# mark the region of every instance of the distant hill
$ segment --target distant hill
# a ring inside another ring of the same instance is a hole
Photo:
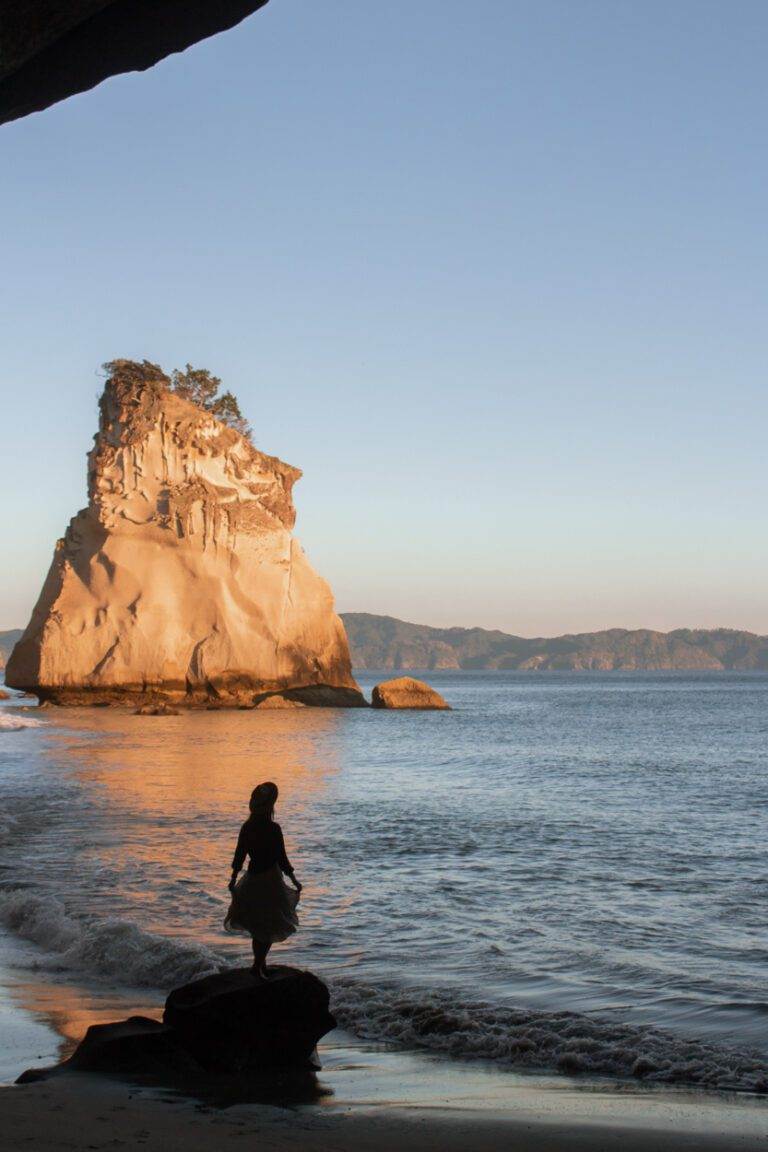
[[[601,632],[568,635],[552,638],[524,638],[497,631],[457,628],[441,629],[404,622],[394,618],[363,613],[341,614],[351,646],[353,666],[358,669],[499,669],[533,671],[568,670],[768,670],[768,637],[729,629],[703,630],[680,629],[667,633],[644,630],[613,629]]]
[[[473,669],[539,671],[554,670],[768,670],[768,636],[728,629],[704,630],[681,629],[666,633],[649,630],[611,630],[546,638],[523,638],[495,630],[455,628],[441,629],[405,622],[395,618],[364,613],[344,613],[341,617],[345,624],[355,669],[429,670],[442,669]],[[0,670],[23,630],[0,631]]]
[[[8,658],[15,644],[22,635],[22,629],[15,629],[6,631],[0,631],[0,670],[4,668]]]

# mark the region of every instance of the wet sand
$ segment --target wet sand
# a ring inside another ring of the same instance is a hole
[[[141,1148],[151,1152],[225,1152],[252,1147],[277,1152],[416,1152],[615,1152],[750,1152],[768,1147],[768,1103],[753,1097],[662,1089],[648,1089],[567,1078],[520,1075],[480,1062],[452,1061],[386,1046],[372,1047],[337,1029],[321,1047],[323,1069],[318,1078],[319,1098],[316,1103],[286,1106],[236,1102],[224,1106],[167,1091],[140,1087],[111,1078],[72,1073],[39,1083],[0,1087],[0,1146],[4,1151],[65,1152]],[[6,1078],[33,1064],[47,1063],[71,1050],[75,1023],[81,1026],[111,1016],[108,1003],[94,1004],[82,1018],[74,1002],[55,1020],[21,1010],[14,996],[0,1006],[3,1029],[3,1072]]]
[[[762,1107],[686,1097],[653,1098],[639,1093],[511,1088],[506,1108],[475,1107],[470,1097],[406,1104],[397,1100],[287,1108],[238,1104],[223,1111],[169,1094],[139,1090],[117,1082],[74,1074],[54,1081],[0,1089],[0,1121],[4,1149],[34,1148],[35,1152],[65,1152],[139,1147],[149,1152],[225,1152],[252,1147],[278,1152],[386,1152],[397,1149],[419,1152],[561,1152],[683,1152],[752,1152],[768,1144],[768,1112]]]

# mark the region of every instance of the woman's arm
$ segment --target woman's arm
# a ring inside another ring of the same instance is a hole
[[[285,848],[284,839],[280,825],[277,826],[278,844],[278,862],[282,872],[290,878],[297,891],[301,892],[302,886],[295,877],[294,870],[287,856]]]
[[[247,848],[245,840],[245,825],[243,825],[240,831],[232,863],[232,875],[228,886],[231,891],[234,887],[237,877],[243,866],[247,852]]]

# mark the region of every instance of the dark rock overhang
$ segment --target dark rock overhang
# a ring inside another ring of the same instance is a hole
[[[147,70],[168,55],[180,51],[205,38],[232,27],[266,4],[268,0],[0,0],[0,124],[40,111],[69,96],[90,89],[108,77],[124,72]]]

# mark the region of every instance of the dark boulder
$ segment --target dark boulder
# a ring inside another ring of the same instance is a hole
[[[234,969],[206,977],[172,991],[165,1002],[164,1022],[175,1030],[185,1047],[205,1069],[215,1072],[242,1072],[249,1069],[270,1069],[290,1067],[318,1067],[315,1049],[319,1040],[337,1025],[329,1010],[329,993],[325,984],[311,973],[288,967],[273,967],[268,981],[258,980],[249,969]]]
[[[315,1044],[337,1024],[329,1011],[329,994],[326,985],[311,973],[286,967],[274,967],[268,980],[258,980],[249,969],[232,969],[175,989],[167,998],[163,1023],[139,1015],[114,1023],[91,1026],[71,1057],[55,1067],[30,1069],[21,1075],[16,1083],[29,1083],[72,1071],[121,1075],[140,1083],[181,1088],[199,1096],[212,1095],[221,1101],[290,1102],[315,1100],[322,1092],[313,1073],[320,1067]]]
[[[71,1057],[55,1068],[29,1069],[16,1082],[27,1083],[46,1078],[55,1072],[74,1071],[131,1075],[167,1083],[182,1078],[199,1075],[203,1070],[183,1045],[173,1029],[150,1018],[135,1016],[123,1021],[91,1026]]]

